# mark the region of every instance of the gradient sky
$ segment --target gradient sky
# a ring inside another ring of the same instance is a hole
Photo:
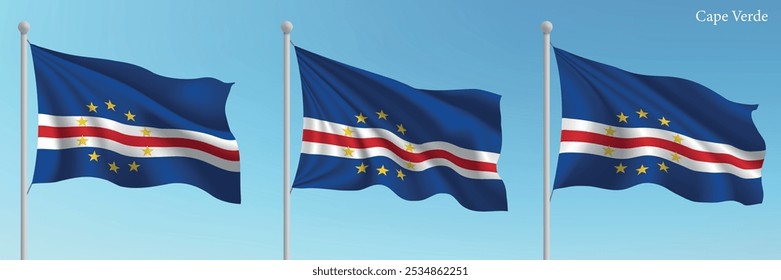
[[[234,83],[227,106],[229,124],[239,143],[242,162],[242,205],[221,202],[195,187],[177,184],[141,189],[122,188],[98,179],[84,178],[33,186],[28,199],[29,230],[28,253],[30,259],[282,259],[282,20],[293,21],[292,39],[297,45],[321,55],[425,89],[481,88],[502,95],[503,147],[498,169],[507,187],[509,211],[483,213],[466,210],[447,194],[415,202],[402,200],[382,185],[352,192],[310,189],[293,189],[291,203],[291,256],[295,259],[538,259],[542,258],[542,35],[539,25],[545,19],[553,22],[552,44],[576,54],[637,73],[681,77],[701,83],[733,101],[760,105],[753,117],[768,146],[763,172],[764,204],[744,206],[736,202],[692,203],[657,185],[644,184],[620,192],[580,186],[555,191],[551,206],[551,254],[554,259],[781,259],[781,180],[775,145],[781,141],[781,127],[772,124],[779,118],[781,79],[781,5],[772,1],[656,1],[645,3],[622,1],[395,1],[45,1],[0,1],[0,83],[7,98],[0,105],[0,118],[5,124],[5,137],[0,137],[4,160],[0,162],[0,259],[17,259],[19,242],[19,21],[27,20],[32,26],[28,39],[36,45],[71,54],[116,60],[136,64],[161,75],[179,78],[213,77]],[[292,171],[296,168],[300,149],[302,106],[298,70],[294,52],[291,58],[291,125]],[[695,21],[696,10],[730,13],[734,9],[767,12],[769,23],[726,23],[715,26]],[[35,78],[31,59],[29,66],[28,179],[33,176],[37,119]],[[560,95],[556,63],[552,60],[552,175],[555,171],[560,123]]]

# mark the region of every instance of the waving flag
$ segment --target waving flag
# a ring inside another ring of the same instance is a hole
[[[137,66],[120,62],[68,55],[36,46],[31,44],[38,92],[38,148],[33,183],[55,182],[76,177],[92,177],[101,178],[123,187],[146,187],[174,183],[190,184],[202,189],[216,198],[227,202],[240,203],[240,186],[239,153],[237,143],[229,129],[225,113],[225,104],[232,84],[224,83],[212,78],[186,80],[163,77]]]
[[[642,183],[656,183],[689,200],[700,202],[715,202],[733,200],[746,205],[762,203],[761,173],[765,152],[765,144],[751,118],[751,113],[758,106],[734,103],[703,86],[694,82],[678,78],[639,75],[577,56],[554,47],[560,76],[562,96],[562,126],[560,151],[554,189],[572,186],[590,186],[616,190],[623,189]]]
[[[439,193],[451,194],[463,207],[478,211],[507,210],[506,191],[503,183],[497,172],[497,163],[501,147],[501,132],[499,104],[500,96],[482,90],[462,90],[436,91],[415,89],[397,81],[331,60],[297,47],[296,51],[302,83],[304,110],[304,126],[302,150],[293,188],[317,188],[341,190],[359,190],[377,184],[386,186],[400,197],[407,200],[421,200]]]

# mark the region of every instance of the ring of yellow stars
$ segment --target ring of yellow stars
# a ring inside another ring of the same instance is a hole
[[[681,144],[683,139],[680,135],[679,135],[678,134],[674,136],[673,139],[675,143]]]
[[[416,164],[414,164],[409,161],[407,161],[406,164],[407,168],[410,169],[414,169],[415,165]]]
[[[395,126],[397,126],[397,132],[399,132],[404,135],[407,130],[404,128],[403,124],[399,124]]]
[[[358,113],[360,114],[355,116],[357,119],[357,123],[362,123],[366,124],[366,121],[365,121],[367,117],[365,116],[361,113]]]
[[[621,122],[628,123],[627,118],[628,120],[628,116],[624,115],[624,114],[622,111],[619,115],[615,115],[619,118],[619,123]]]
[[[83,136],[81,136],[78,140],[77,138],[78,144],[79,145],[86,145],[88,139]]]
[[[130,110],[128,110],[128,112],[124,114],[127,118],[128,121],[133,120],[131,121],[135,121],[134,117],[137,115],[132,114]]]
[[[115,108],[116,105],[111,102],[113,101],[109,100],[107,102],[103,102],[107,105],[107,109],[109,110],[116,111]]]
[[[672,153],[672,159],[670,160],[677,162],[679,162],[680,158],[680,155],[676,153]]]
[[[657,119],[660,121],[660,125],[664,126],[668,126],[669,127],[670,120],[668,120],[664,117],[660,118],[662,119]]]
[[[645,167],[645,166],[641,164],[640,168],[639,168],[635,170],[639,173],[637,175],[643,174],[647,174],[646,169],[647,171],[648,167]]]
[[[87,155],[91,156],[90,157],[90,161],[95,161],[97,162],[99,157],[102,155],[97,154],[96,151],[93,151],[93,153]]]
[[[82,117],[80,117],[77,121],[79,126],[86,126],[87,120]]]
[[[141,131],[144,137],[145,136],[151,136],[151,131],[146,128],[143,128]]]
[[[413,152],[414,150],[414,146],[410,143],[409,143],[405,145],[405,150],[409,152]]]
[[[89,112],[96,112],[97,114],[97,110],[98,106],[94,105],[91,101],[89,105],[86,105],[89,109],[88,113]]]
[[[110,170],[111,171],[112,171],[116,173],[118,173],[119,167],[115,164],[117,163],[113,162],[109,164],[108,163]]]
[[[344,156],[347,156],[352,157],[353,155],[353,150],[349,147],[344,148],[343,150],[345,154]]]
[[[130,168],[130,171],[134,171],[138,172],[139,171],[138,169],[141,165],[136,163],[134,160],[131,164],[128,164]]]
[[[399,178],[403,181],[404,181],[404,177],[406,176],[403,172],[402,170],[398,170],[397,168],[397,178]]]
[[[144,157],[145,156],[151,156],[152,154],[153,149],[148,148],[150,147],[144,147],[146,148],[142,149]]]
[[[668,173],[668,171],[669,167],[663,162],[658,164],[660,168],[660,171],[665,171],[663,172]]]
[[[353,132],[349,127],[345,127],[343,130],[345,136],[353,137],[352,136]]]
[[[606,135],[610,136],[614,136],[615,130],[611,127],[607,127],[606,129],[605,127]]]
[[[648,112],[646,112],[642,109],[639,109],[641,110],[635,112],[638,114],[639,118],[645,118],[647,119]]]
[[[385,168],[383,164],[380,168],[377,168],[378,174],[379,175],[386,175],[387,177],[387,173],[388,169]]]
[[[358,169],[357,174],[363,173],[367,173],[366,169],[368,168],[368,165],[365,165],[362,161],[361,165],[354,167]]]
[[[627,166],[625,166],[621,163],[620,162],[618,166],[614,166],[616,169],[616,173],[625,173],[625,168],[626,170]]]
[[[604,154],[605,155],[612,156],[614,151],[615,150],[609,147],[605,147],[603,148]]]
[[[387,114],[382,110],[378,112],[375,113],[378,115],[378,119],[380,119],[387,120],[388,114]]]

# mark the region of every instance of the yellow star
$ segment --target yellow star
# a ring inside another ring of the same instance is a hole
[[[345,136],[352,137],[353,132],[349,127],[345,127],[343,130]]]
[[[628,123],[627,118],[628,120],[628,116],[624,115],[622,111],[619,116],[618,114],[617,116],[619,119],[619,123],[621,122]]]
[[[365,121],[367,117],[363,115],[361,114],[363,113],[358,113],[360,114],[355,116],[357,119],[357,123],[362,123],[366,124],[366,121]]]
[[[360,166],[354,166],[358,169],[357,174],[363,173],[367,173],[366,170],[368,166],[369,165],[366,165],[362,162]]]
[[[640,168],[639,168],[635,170],[639,173],[637,175],[643,174],[647,174],[646,171],[648,168],[641,164]]]
[[[610,136],[614,136],[615,130],[611,127],[607,127],[606,129],[605,127],[606,135]]]
[[[403,134],[404,135],[407,130],[403,127],[403,124],[399,124],[395,126],[397,126],[397,131]]]
[[[136,116],[130,112],[132,111],[128,110],[129,111],[125,114],[124,114],[127,118],[127,120],[130,120],[135,121],[134,117]]]
[[[83,136],[81,136],[78,140],[77,138],[78,144],[79,145],[86,145],[88,139]]]
[[[669,127],[670,120],[668,120],[664,117],[660,118],[662,119],[658,119],[660,122],[662,126],[667,126]]]
[[[675,139],[673,139],[675,143],[681,144],[683,139],[680,135],[679,136],[678,134],[673,137]]]
[[[672,153],[672,161],[679,162],[680,158],[680,155],[676,153]]]
[[[108,164],[110,168],[110,171],[112,171],[116,173],[118,173],[119,167],[115,164],[117,163],[113,162],[109,164]]]
[[[612,148],[608,147],[604,147],[603,149],[604,153],[604,155],[612,156],[614,151]]]
[[[378,175],[386,175],[387,177],[387,173],[388,169],[385,168],[383,164],[381,167],[377,169],[378,171]]]
[[[148,148],[150,147],[146,147],[143,149],[142,150],[144,154],[142,155],[147,156],[151,156],[152,154],[153,149]]]
[[[410,169],[414,169],[415,165],[416,164],[414,164],[409,161],[407,161],[406,164],[407,168]]]
[[[625,173],[625,170],[627,166],[625,166],[621,163],[620,162],[618,166],[614,166],[616,169],[616,173]]]
[[[79,117],[81,118],[77,120],[79,126],[86,126],[87,120],[82,117]]]
[[[406,144],[405,147],[406,151],[410,152],[414,152],[414,146],[410,143]]]
[[[149,136],[151,135],[151,131],[146,128],[143,128],[141,131],[144,137],[145,136]]]
[[[635,112],[639,115],[639,118],[647,118],[647,116],[648,112],[646,112],[642,109],[641,109],[638,111]]]
[[[95,161],[97,162],[99,157],[102,155],[97,154],[94,150],[92,154],[88,154],[90,157],[90,161]]]
[[[111,100],[108,100],[108,102],[103,102],[107,105],[107,109],[109,110],[116,111],[115,108],[116,105],[111,102]]]
[[[664,173],[668,173],[668,171],[669,167],[665,165],[665,163],[663,162],[658,164],[660,168],[660,170],[666,172]]]
[[[344,148],[343,150],[345,154],[344,156],[348,156],[352,157],[353,155],[353,150],[349,147]]]
[[[397,178],[399,178],[403,181],[404,181],[404,177],[407,176],[401,171],[403,170],[398,170],[397,168]]]
[[[136,162],[134,161],[130,164],[128,164],[130,168],[130,171],[134,171],[138,172],[139,171],[138,168],[142,165],[136,164]]]
[[[378,119],[382,119],[387,120],[388,114],[384,113],[384,111],[382,110],[378,112],[375,113],[378,114]]]
[[[94,105],[91,101],[89,105],[86,105],[89,109],[88,113],[89,112],[96,112],[97,114],[97,110],[95,110],[99,107],[95,105]]]

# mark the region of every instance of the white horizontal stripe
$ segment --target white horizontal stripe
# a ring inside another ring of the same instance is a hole
[[[654,156],[663,159],[667,162],[675,163],[693,171],[712,173],[729,173],[744,179],[752,179],[761,177],[761,169],[742,169],[726,163],[714,163],[698,161],[693,160],[681,155],[679,161],[672,161],[672,152],[665,149],[650,146],[626,149],[613,148],[612,156],[605,155],[605,146],[590,143],[578,142],[562,142],[560,146],[560,153],[582,153],[595,155],[617,159],[629,159],[644,156]]]
[[[150,131],[151,137],[170,138],[179,138],[190,139],[206,143],[225,150],[238,151],[238,145],[236,140],[229,140],[221,138],[205,133],[196,131],[175,129],[167,129],[151,127],[127,125],[105,118],[86,116],[57,116],[45,114],[38,114],[38,122],[40,126],[61,127],[78,127],[78,119],[83,118],[87,121],[86,125],[89,127],[99,127],[113,130],[126,135],[133,136],[143,136],[141,131],[145,128]]]
[[[224,170],[234,172],[240,172],[240,165],[239,161],[232,161],[220,158],[213,155],[196,149],[172,147],[150,147],[152,156],[147,155],[145,156],[141,148],[133,146],[128,146],[106,138],[87,137],[86,145],[78,145],[78,139],[81,137],[65,138],[54,138],[38,137],[38,149],[54,150],[58,150],[89,147],[94,148],[103,148],[129,157],[142,158],[179,157],[185,157],[199,160]]]
[[[614,131],[613,137],[620,138],[627,138],[650,137],[673,141],[674,136],[678,135],[683,138],[681,144],[692,149],[704,152],[713,153],[728,154],[747,161],[760,160],[764,159],[765,151],[746,151],[727,144],[718,143],[695,139],[688,136],[671,131],[653,128],[628,128],[613,126],[591,121],[564,118],[562,121],[562,130],[585,131],[605,135],[605,128],[612,127]]]
[[[344,135],[344,129],[349,127],[352,131],[352,138],[383,138],[391,142],[403,150],[405,150],[408,143],[414,145],[414,152],[419,153],[431,150],[444,150],[458,157],[465,159],[484,162],[497,163],[500,155],[497,153],[467,149],[442,141],[436,141],[424,143],[412,143],[401,138],[394,133],[385,129],[377,128],[361,128],[310,118],[304,118],[304,129],[340,135]]]
[[[302,147],[302,153],[307,154],[320,155],[324,155],[343,158],[356,159],[363,159],[375,157],[385,157],[390,159],[403,168],[413,171],[421,171],[438,166],[444,166],[450,168],[462,176],[473,179],[501,179],[496,172],[475,171],[462,168],[447,160],[438,158],[428,160],[415,164],[413,169],[407,168],[406,161],[387,149],[381,147],[365,149],[353,149],[352,156],[345,156],[344,147],[327,144],[308,142],[303,142]]]

